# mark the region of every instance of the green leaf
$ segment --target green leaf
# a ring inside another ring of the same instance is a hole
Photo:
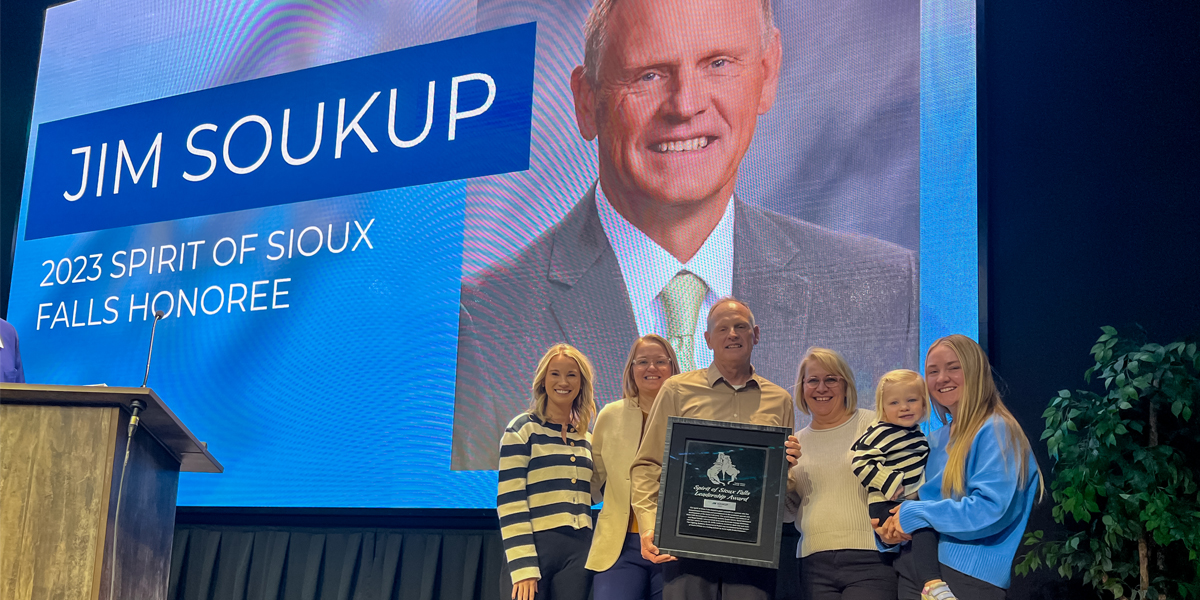
[[[1128,433],[1128,431],[1124,425],[1118,422],[1114,429],[1115,433],[1119,435],[1124,435]]]
[[[1183,406],[1182,400],[1176,400],[1172,403],[1171,412],[1176,416],[1180,416]]]
[[[1112,336],[1117,335],[1117,331],[1114,327],[1110,326],[1102,326],[1101,328],[1103,332]]]
[[[1114,435],[1110,433],[1107,437],[1105,441],[1106,444],[1110,446],[1116,446],[1116,439]]]
[[[1124,588],[1115,578],[1112,578],[1105,584],[1105,588],[1117,598],[1121,598],[1125,597]]]
[[[1121,401],[1118,406],[1121,410],[1128,410],[1132,408],[1132,405],[1127,401]]]

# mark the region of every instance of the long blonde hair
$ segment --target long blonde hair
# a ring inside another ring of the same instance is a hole
[[[925,380],[917,372],[906,369],[899,369],[890,371],[882,376],[877,384],[875,396],[876,400],[876,412],[877,420],[881,422],[885,420],[885,410],[884,395],[887,387],[894,385],[918,385],[921,398],[925,405],[926,412],[923,420],[927,420],[931,413],[929,409],[929,397],[928,390]]]
[[[667,354],[671,364],[671,376],[681,373],[675,350],[664,338],[656,334],[649,334],[640,337],[634,342],[631,348],[622,374],[623,392],[625,398],[636,398],[640,394],[632,373],[634,358],[639,345],[643,343],[652,343],[661,346]]]
[[[991,366],[985,353],[975,341],[963,335],[954,334],[936,340],[927,351],[927,355],[939,346],[947,346],[957,355],[964,375],[964,386],[954,416],[948,446],[948,457],[943,476],[942,493],[944,497],[962,497],[966,488],[966,462],[975,437],[984,424],[994,415],[1003,419],[1007,435],[1001,442],[1001,451],[1008,461],[1017,463],[1018,489],[1024,489],[1027,484],[1027,474],[1031,452],[1031,445],[1018,422],[1004,404],[991,375]],[[948,409],[935,402],[934,408],[941,422],[946,425]],[[1044,490],[1040,469],[1034,459],[1038,474],[1039,497]]]
[[[839,353],[833,350],[817,347],[811,347],[806,352],[799,366],[794,394],[798,408],[808,416],[811,412],[803,393],[803,382],[807,374],[807,366],[810,360],[818,363],[827,371],[843,379],[844,395],[844,408],[847,413],[853,413],[857,408],[857,389],[853,373],[844,357]]]
[[[593,368],[587,357],[573,346],[564,343],[552,346],[539,361],[531,389],[531,402],[528,409],[529,413],[536,416],[543,421],[547,420],[546,410],[548,399],[545,383],[551,360],[559,356],[564,356],[575,361],[579,367],[581,376],[580,390],[572,405],[571,414],[572,423],[578,431],[587,431],[596,412],[593,384]]]

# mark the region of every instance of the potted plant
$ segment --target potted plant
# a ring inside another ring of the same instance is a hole
[[[1103,333],[1090,351],[1096,361],[1083,378],[1097,390],[1060,391],[1043,413],[1047,426],[1042,436],[1053,462],[1053,519],[1067,530],[1055,540],[1038,530],[1026,534],[1024,543],[1032,549],[1015,566],[1021,576],[1041,567],[1055,568],[1064,577],[1080,576],[1085,584],[1111,593],[1114,598],[1200,598],[1200,428],[1192,417],[1200,394],[1200,354],[1195,343],[1141,344],[1121,335],[1112,327],[1102,327]]]

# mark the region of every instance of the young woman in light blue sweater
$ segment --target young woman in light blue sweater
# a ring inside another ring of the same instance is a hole
[[[909,539],[908,532],[930,527],[939,533],[939,556],[943,577],[958,597],[985,600],[1005,598],[1010,582],[1013,559],[1028,521],[1033,502],[1042,490],[1041,475],[1025,434],[1003,402],[992,379],[990,363],[978,343],[960,334],[938,339],[927,352],[926,378],[938,417],[947,425],[929,435],[930,450],[925,483],[919,490],[919,500],[903,502],[876,530],[883,543],[893,545]],[[900,576],[898,588],[901,600],[926,597],[911,568],[911,556],[904,548],[894,564]]]

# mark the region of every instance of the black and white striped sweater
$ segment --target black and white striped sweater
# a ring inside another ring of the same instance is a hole
[[[873,503],[891,500],[898,490],[903,489],[901,497],[915,494],[924,480],[924,470],[929,452],[928,440],[918,427],[905,427],[886,422],[878,422],[868,428],[852,447],[852,469],[859,481],[868,491],[868,503]]]

